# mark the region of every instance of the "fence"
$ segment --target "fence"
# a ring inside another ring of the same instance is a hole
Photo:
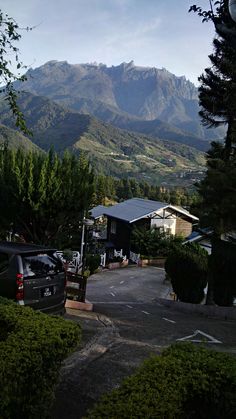
[[[131,251],[130,252],[130,257],[129,257],[131,261],[137,264],[139,263],[140,258],[140,254],[135,253]]]

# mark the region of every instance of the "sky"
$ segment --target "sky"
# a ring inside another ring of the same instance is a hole
[[[184,76],[193,83],[198,84],[197,80],[200,75],[209,64],[208,56],[212,51],[212,42],[214,35],[214,27],[211,22],[203,24],[196,14],[188,12],[190,6],[196,3],[204,8],[209,9],[209,0],[163,0],[1,0],[1,10],[14,18],[21,28],[34,27],[32,31],[21,31],[22,37],[17,46],[20,50],[20,59],[29,67],[36,68],[51,60],[66,61],[71,64],[86,63],[103,63],[109,66],[132,61],[138,66],[164,68],[178,76]]]

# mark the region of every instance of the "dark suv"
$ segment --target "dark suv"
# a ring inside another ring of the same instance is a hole
[[[20,304],[30,306],[35,309],[45,312],[55,314],[64,313],[65,297],[66,299],[65,288],[66,284],[64,267],[61,261],[56,254],[56,250],[31,244],[7,242],[0,242],[0,295],[16,301]]]

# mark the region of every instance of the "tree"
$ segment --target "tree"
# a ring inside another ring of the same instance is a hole
[[[212,64],[210,68],[205,69],[205,73],[198,78],[201,83],[199,90],[199,101],[201,108],[200,114],[203,124],[210,128],[226,124],[227,128],[224,145],[214,142],[207,156],[207,171],[206,176],[198,186],[198,190],[200,195],[200,205],[199,205],[201,220],[204,224],[210,224],[214,229],[215,233],[218,237],[222,234],[236,227],[236,221],[234,216],[236,201],[236,184],[235,175],[236,155],[235,151],[236,143],[236,24],[230,16],[228,8],[228,0],[210,2],[211,10],[206,11],[201,8],[194,5],[189,9],[197,13],[206,21],[210,20],[214,23],[216,31],[216,36],[213,42],[214,51],[209,57]]]
[[[56,153],[52,150],[47,154],[32,152],[26,153],[21,150],[10,150],[6,147],[0,153],[0,206],[1,230],[6,231],[12,225],[14,232],[23,235],[26,240],[35,243],[65,247],[76,241],[77,245],[80,239],[81,220],[92,205],[94,192],[94,176],[90,165],[83,155],[78,158],[66,152],[61,160]]]
[[[228,8],[228,0],[214,1],[210,11],[203,11],[201,7],[193,6],[189,10],[196,12],[202,17],[204,21],[212,20],[215,26],[216,36],[213,42],[214,53],[209,56],[212,66],[205,69],[205,72],[198,78],[201,83],[199,89],[199,101],[201,108],[200,115],[204,126],[211,127],[217,127],[223,125],[227,125],[227,131],[225,139],[224,159],[228,160],[234,151],[236,144],[236,24],[230,16]],[[215,11],[213,8],[215,5]]]
[[[13,83],[16,81],[22,82],[26,80],[26,76],[20,74],[22,69],[26,68],[19,59],[19,50],[14,44],[21,39],[21,35],[19,32],[19,27],[16,21],[0,10],[0,74],[1,84],[3,87],[0,92],[1,93],[3,92],[13,114],[16,118],[16,126],[20,128],[25,133],[30,135],[30,131],[26,127],[25,119],[17,104],[17,95],[18,93],[15,88]],[[13,72],[12,67],[15,63],[17,73]],[[13,56],[14,62],[8,58]],[[32,30],[32,28],[26,28],[26,30]]]
[[[95,184],[95,192],[96,198],[95,202],[98,206],[100,204],[104,205],[105,203],[105,199],[107,195],[106,178],[104,175],[99,175],[96,177]]]
[[[197,206],[201,220],[201,224],[204,226],[212,226],[216,237],[220,238],[222,234],[229,232],[236,228],[236,222],[235,218],[236,210],[236,156],[232,156],[230,160],[225,160],[224,156],[225,150],[224,145],[217,143],[213,143],[211,149],[207,155],[207,172],[205,177],[198,186],[198,191],[200,195],[200,199]]]
[[[136,227],[136,226],[132,229],[131,240],[132,246],[135,252],[139,253],[143,256],[150,257],[166,256],[177,246],[182,244],[183,239],[178,236],[174,236],[164,232],[160,232],[159,228],[152,228],[151,230],[144,227]]]
[[[213,142],[210,150],[207,156],[207,172],[205,177],[202,182],[198,185],[198,190],[200,197],[200,201],[198,206],[201,223],[207,225],[211,225],[214,230],[213,243],[220,240],[222,235],[236,229],[236,221],[235,217],[236,203],[236,94],[236,24],[230,16],[228,8],[228,0],[223,0],[212,3],[210,0],[211,9],[207,11],[203,10],[195,5],[190,8],[206,21],[210,20],[215,24],[216,36],[213,43],[214,50],[210,57],[212,66],[206,69],[204,74],[199,77],[201,84],[199,88],[199,99],[201,107],[200,115],[202,119],[203,124],[209,127],[215,127],[226,124],[227,128],[224,144]],[[215,273],[210,264],[208,283],[208,290],[207,303],[211,305],[214,301],[214,289]],[[212,260],[217,259],[214,254],[216,246],[212,246]],[[227,275],[227,268],[224,274]]]

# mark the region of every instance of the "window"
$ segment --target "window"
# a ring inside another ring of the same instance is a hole
[[[110,230],[112,234],[116,234],[116,221],[111,221],[111,230]]]
[[[8,268],[9,264],[9,259],[8,255],[4,253],[0,253],[0,273],[4,272]]]
[[[56,274],[59,272],[64,272],[63,266],[60,260],[56,256],[52,255],[45,254],[43,253],[44,254],[30,255],[26,256],[22,256],[22,259],[24,271],[24,276],[25,278],[34,277],[39,277],[50,274]]]

